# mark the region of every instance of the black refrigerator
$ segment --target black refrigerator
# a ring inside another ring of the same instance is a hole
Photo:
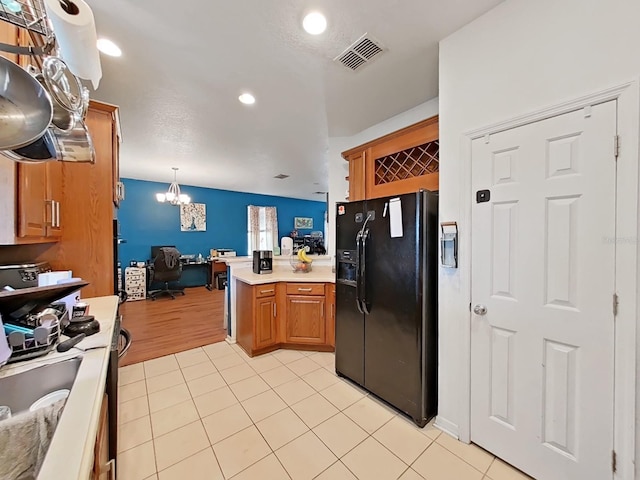
[[[392,197],[337,204],[336,241],[336,373],[356,383],[412,418],[422,428],[437,412],[437,286],[438,194],[423,190],[419,192]]]

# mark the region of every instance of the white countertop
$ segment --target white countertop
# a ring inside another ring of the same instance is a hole
[[[37,480],[88,479],[93,465],[95,440],[97,433],[100,410],[104,393],[108,366],[109,352],[118,305],[118,296],[107,296],[81,300],[90,304],[89,311],[101,324],[100,332],[85,339],[68,352],[61,354],[54,351],[42,357],[5,366],[0,371],[0,376],[7,376],[44,365],[79,356],[83,357],[78,372],[39,474]],[[99,345],[103,346],[83,352],[80,348]]]
[[[276,282],[306,282],[335,283],[335,274],[330,266],[321,266],[313,267],[312,271],[307,273],[294,273],[291,267],[285,267],[275,266],[272,274],[255,274],[252,269],[246,268],[235,270],[232,276],[245,283],[251,285],[257,285]]]
[[[216,261],[221,262],[227,263],[227,265],[237,263],[250,262],[254,261],[252,256],[236,256],[234,257],[217,257]],[[314,261],[322,262],[331,261],[332,257],[328,255],[318,255],[308,254],[310,258]],[[276,255],[272,257],[274,263],[282,263],[286,262],[288,266],[290,260],[290,256]]]

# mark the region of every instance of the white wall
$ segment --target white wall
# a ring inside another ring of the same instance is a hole
[[[348,137],[329,137],[328,163],[329,167],[329,209],[328,254],[335,255],[335,204],[346,200],[345,196],[348,189],[348,183],[344,178],[349,175],[348,162],[341,157],[342,152],[431,117],[438,115],[438,98],[434,98],[413,108],[375,125],[355,135]]]
[[[465,132],[624,83],[640,76],[640,2],[632,0],[509,0],[440,42],[440,221],[458,220],[461,238],[469,235],[469,225],[465,223],[468,206],[463,199],[461,161],[466,150]],[[467,399],[462,398],[460,349],[468,347],[460,344],[464,327],[468,326],[470,294],[469,283],[470,265],[467,251],[460,251],[461,267],[456,271],[440,271],[440,389],[439,422],[455,432],[468,409]],[[628,146],[638,142],[637,131],[623,141]],[[630,231],[627,235],[637,239],[637,231]],[[628,198],[629,202],[637,203],[637,198]]]

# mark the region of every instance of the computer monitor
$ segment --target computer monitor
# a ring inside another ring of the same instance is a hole
[[[152,246],[151,249],[151,255],[150,259],[153,261],[158,255],[160,251],[161,248],[167,247],[176,248],[174,245],[163,245],[159,246]]]

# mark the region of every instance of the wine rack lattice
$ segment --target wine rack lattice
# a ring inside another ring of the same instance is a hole
[[[439,141],[435,140],[424,144],[401,151],[375,160],[375,184],[379,185],[405,179],[417,177],[438,172],[439,170]]]

